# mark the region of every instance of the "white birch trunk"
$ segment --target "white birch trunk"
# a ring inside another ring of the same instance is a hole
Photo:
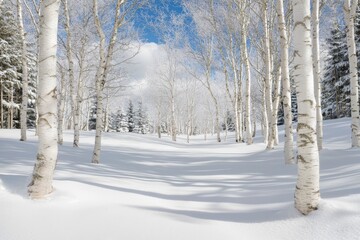
[[[263,90],[262,95],[262,129],[262,133],[264,137],[264,142],[266,146],[268,144],[269,128],[269,121],[267,113],[266,99],[266,95],[265,90]],[[264,89],[265,87],[265,80],[264,82]]]
[[[250,97],[251,91],[251,81],[250,64],[247,51],[247,42],[246,44],[247,36],[247,29],[245,21],[245,17],[242,23],[242,32],[241,30],[242,45],[241,50],[242,48],[242,54],[245,67],[246,84],[245,91],[245,115],[246,137],[246,141],[248,145],[252,144],[253,142],[252,134],[251,129],[251,95]],[[243,16],[245,16],[244,12]]]
[[[356,15],[356,9],[358,5],[358,0],[353,0],[351,5],[349,0],[344,0],[344,7],[345,17],[347,25],[347,41],[348,51],[350,70],[350,76],[351,98],[351,117],[352,121],[351,126],[352,136],[351,134],[352,143],[352,147],[360,147],[360,143],[359,120],[359,101],[358,84],[357,61],[356,51],[355,36],[354,22]]]
[[[12,129],[13,127],[14,109],[13,105],[14,107],[14,84],[12,81],[10,88],[9,96],[9,100],[10,106],[8,110],[8,129]]]
[[[74,65],[72,51],[72,45],[71,40],[72,38],[70,28],[70,16],[68,6],[68,0],[62,0],[64,9],[65,19],[66,43],[66,52],[68,63],[68,73],[69,77],[70,93],[70,104],[71,108],[72,122],[71,127],[75,127],[75,121],[77,125],[80,124],[76,120],[76,113],[75,109],[77,104],[76,101],[75,86],[74,69]],[[75,141],[75,130],[74,132],[74,136],[73,147],[78,147],[79,143]]]
[[[289,46],[286,26],[284,14],[283,0],[278,0],[277,8],[279,27],[281,47],[281,65],[282,87],[283,110],[284,112],[285,134],[284,147],[284,156],[286,164],[295,164],[294,152],[293,135],[292,121],[291,102],[291,93],[289,71],[289,67],[288,52]]]
[[[38,137],[38,151],[31,182],[28,187],[28,193],[32,199],[42,198],[51,193],[53,189],[52,185],[53,175],[57,159],[58,150],[57,141],[57,118],[56,75],[56,62],[57,40],[58,19],[60,0],[44,0],[40,2],[41,11],[39,44],[39,76],[38,97],[37,101],[39,114]]]
[[[316,128],[317,138],[317,142],[319,150],[323,149],[322,148],[323,134],[323,121],[321,105],[321,95],[320,62],[320,56],[319,33],[319,0],[314,0],[312,10],[312,32],[313,54],[313,59],[314,81],[314,86],[316,106],[316,112],[317,124]]]
[[[106,60],[105,53],[105,35],[102,29],[100,21],[98,14],[98,4],[97,0],[93,0],[93,6],[94,18],[97,31],[99,35],[100,40],[99,53],[100,56],[98,69],[96,75],[96,80],[95,84],[97,104],[96,121],[96,126],[95,141],[92,159],[92,163],[98,164],[100,162],[101,144],[101,139],[103,127],[103,89],[105,82],[104,76]]]
[[[294,29],[294,77],[297,89],[298,113],[298,124],[297,129],[298,135],[297,139],[298,153],[298,175],[295,193],[295,206],[301,213],[305,215],[318,208],[320,198],[319,179],[319,154],[317,145],[316,128],[316,105],[314,91],[312,56],[311,33],[310,1],[294,0],[293,3]]]
[[[267,10],[268,10],[267,3],[263,3],[263,16],[264,34],[265,34],[264,38],[265,46],[265,63],[264,61],[265,67],[265,92],[266,112],[267,116],[268,124],[272,123],[271,122],[273,108],[272,105],[272,86],[271,65],[271,61],[270,40],[268,23]],[[267,136],[264,136],[268,139],[267,142],[267,149],[272,149],[271,142],[269,146],[269,139],[271,135],[269,131]],[[271,126],[269,125],[268,128],[271,132]]]
[[[278,109],[280,100],[280,96],[281,72],[281,67],[278,71],[278,76],[275,83],[274,95],[273,102],[273,109],[270,121],[270,125],[269,130],[270,130],[268,144],[267,148],[269,149],[273,149],[276,144],[277,146],[278,142],[278,129],[277,125],[278,113]]]
[[[26,133],[27,129],[27,116],[28,94],[28,82],[27,51],[26,40],[25,38],[26,34],[24,30],[23,20],[22,13],[22,2],[21,0],[17,0],[17,7],[19,26],[20,33],[21,37],[22,47],[22,100],[20,116],[21,134],[20,141],[26,141],[27,137]]]
[[[175,114],[176,116],[175,107],[175,95],[174,90],[175,92],[174,86],[174,82],[171,87],[171,97],[170,101],[171,107],[171,133],[172,141],[176,141],[177,132],[176,123],[176,119]]]
[[[92,163],[98,164],[100,162],[101,142],[101,137],[103,129],[103,92],[106,81],[108,70],[109,72],[110,63],[114,50],[116,42],[118,30],[121,25],[124,18],[122,16],[120,19],[120,9],[125,0],[118,0],[116,3],[114,20],[114,24],[111,32],[111,36],[107,48],[107,54],[105,53],[106,37],[104,31],[102,27],[98,13],[98,0],[93,0],[93,9],[94,19],[97,31],[99,35],[100,40],[99,53],[100,56],[98,70],[96,76],[96,83],[97,109],[96,128],[95,143],[93,152]]]
[[[61,145],[63,144],[63,133],[64,121],[65,103],[66,88],[65,87],[65,78],[64,74],[63,69],[60,69],[60,89],[58,99],[58,144]]]

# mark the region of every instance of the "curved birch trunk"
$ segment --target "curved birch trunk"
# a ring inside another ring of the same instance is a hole
[[[25,36],[26,34],[24,30],[23,20],[22,13],[22,2],[21,0],[17,0],[17,7],[19,26],[21,38],[22,46],[22,100],[20,116],[21,134],[20,141],[26,141],[27,137],[26,133],[27,129],[27,117],[28,95],[28,77],[27,56],[27,49]]]
[[[58,26],[58,19],[60,0],[44,0],[40,2],[41,14],[40,22],[39,51],[39,76],[38,97],[37,101],[39,114],[38,133],[38,151],[31,182],[28,187],[28,192],[31,198],[42,198],[53,191],[52,185],[53,175],[56,163],[58,151],[57,140],[57,122],[56,71],[57,32]]]
[[[291,105],[291,90],[290,85],[288,52],[289,46],[286,26],[284,14],[283,0],[277,0],[277,8],[279,27],[281,47],[281,63],[282,91],[283,107],[284,115],[285,131],[284,152],[285,164],[295,164],[293,140],[292,116]]]
[[[316,128],[317,138],[317,142],[319,150],[323,149],[322,148],[323,134],[323,121],[321,105],[321,95],[320,62],[320,56],[319,33],[319,0],[314,0],[312,10],[312,31],[313,53],[313,59],[314,81],[314,86],[316,106],[316,114],[317,124]]]
[[[320,198],[319,181],[319,154],[317,145],[316,128],[316,105],[314,91],[312,57],[311,34],[310,1],[294,0],[293,3],[294,29],[294,77],[297,89],[298,113],[298,124],[297,129],[298,135],[297,139],[298,153],[298,175],[295,193],[295,206],[301,213],[305,215],[318,208]]]
[[[95,83],[97,102],[96,133],[95,138],[95,143],[93,152],[92,163],[98,164],[100,162],[101,142],[101,137],[103,129],[103,92],[106,81],[110,63],[114,50],[116,42],[118,30],[122,23],[124,16],[120,18],[120,9],[123,4],[126,0],[117,0],[115,9],[114,24],[112,28],[111,35],[107,48],[107,55],[105,50],[106,42],[106,37],[103,29],[101,24],[98,12],[98,0],[93,0],[93,11],[96,28],[98,34],[100,39],[99,54],[100,56],[98,69],[96,75],[96,81]]]
[[[355,36],[354,22],[356,14],[356,9],[358,4],[358,0],[353,0],[350,9],[350,0],[344,0],[344,9],[345,17],[347,25],[347,39],[348,51],[350,70],[350,76],[351,98],[351,116],[352,122],[351,126],[352,136],[351,135],[352,141],[352,147],[360,147],[360,143],[359,120],[359,101],[358,84],[357,61],[356,51]]]

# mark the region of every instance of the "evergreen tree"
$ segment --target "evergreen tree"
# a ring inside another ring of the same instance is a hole
[[[129,132],[128,120],[127,115],[121,110],[123,109],[119,109],[114,115],[113,119],[113,123],[112,125],[114,130],[116,130],[118,132]]]
[[[135,118],[134,107],[132,101],[129,101],[129,104],[127,114],[128,126],[128,130],[129,132],[133,132],[135,127],[135,121],[134,116]]]
[[[138,108],[135,115],[135,126],[133,131],[139,133],[143,134],[147,134],[149,131],[149,123],[146,112],[144,111],[143,106],[141,101],[139,101],[138,104]]]
[[[346,37],[345,30],[340,27],[338,23],[335,23],[331,30],[331,35],[326,41],[328,52],[327,57],[325,62],[323,84],[322,97],[323,115],[325,119],[338,118],[348,116],[350,116],[350,94],[349,61],[347,52]]]
[[[15,125],[13,123],[15,117],[15,122],[19,120],[19,115],[18,111],[20,106],[21,98],[21,70],[22,66],[21,59],[21,46],[22,48],[20,33],[17,27],[17,22],[13,12],[9,5],[8,0],[0,5],[0,74],[1,100],[0,98],[1,105],[0,109],[1,113],[1,127],[5,127],[5,125],[11,128]]]
[[[88,126],[89,130],[95,130],[96,128],[97,109],[97,102],[95,96],[92,102],[92,104],[89,111],[90,111],[89,115],[89,119]]]
[[[8,2],[2,2],[0,6],[0,81],[1,103],[0,110],[3,122],[0,123],[0,127],[7,127],[11,121],[10,127],[19,128],[20,115],[19,111],[22,99],[22,85],[21,81],[22,67],[22,63],[21,61],[22,55],[21,51],[22,45],[16,17]],[[36,95],[37,68],[36,63],[36,58],[34,54],[29,51],[27,56],[28,62],[28,78],[29,82],[28,93],[28,117],[27,124],[29,128],[34,128],[36,119],[35,105]],[[12,119],[10,119],[10,109],[12,109]]]

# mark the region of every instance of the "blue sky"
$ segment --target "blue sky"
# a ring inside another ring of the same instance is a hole
[[[156,32],[156,28],[149,25],[146,19],[150,19],[150,21],[154,21],[158,15],[156,8],[164,10],[169,13],[181,14],[183,11],[181,4],[181,0],[149,0],[149,4],[145,6],[137,12],[137,16],[135,18],[135,27],[140,30],[139,32],[141,39],[145,42],[149,42],[160,43],[161,39]]]

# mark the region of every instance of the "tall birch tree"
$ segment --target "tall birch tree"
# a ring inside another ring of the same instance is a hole
[[[20,112],[20,118],[21,134],[20,141],[26,141],[27,137],[26,133],[27,129],[27,116],[28,94],[28,76],[27,55],[27,50],[26,37],[25,39],[26,34],[24,28],[23,20],[22,5],[22,0],[17,0],[17,10],[19,26],[20,33],[22,46],[22,100]]]
[[[319,150],[323,149],[322,148],[323,132],[323,128],[322,124],[323,121],[321,103],[321,81],[320,76],[321,78],[320,67],[320,55],[319,32],[319,0],[313,0],[312,13],[312,32],[313,54],[313,59],[314,81],[314,86],[316,106],[316,115],[317,123],[316,128],[317,138],[317,142]]]
[[[281,67],[282,97],[284,113],[285,133],[284,152],[285,164],[291,164],[295,163],[294,153],[293,138],[292,118],[291,103],[291,90],[290,86],[289,65],[289,61],[288,54],[289,48],[288,35],[285,21],[284,12],[283,0],[277,0],[277,9],[279,29],[280,34],[281,54]]]
[[[294,44],[294,78],[296,83],[298,108],[298,124],[297,129],[298,135],[297,139],[298,155],[298,175],[295,193],[295,206],[301,213],[305,215],[318,208],[320,198],[319,179],[319,154],[317,145],[316,128],[316,105],[314,93],[314,84],[312,60],[311,29],[310,1],[297,0],[293,0],[293,6],[294,28],[293,34]]]
[[[56,67],[57,35],[60,0],[44,0],[40,2],[41,14],[40,20],[39,51],[39,74],[38,97],[37,101],[39,114],[38,131],[38,138],[39,140],[37,157],[31,181],[28,187],[28,193],[32,199],[42,198],[53,191],[52,182],[58,153],[57,138],[57,123],[56,72]]]
[[[66,53],[68,64],[68,75],[69,79],[70,95],[70,104],[71,108],[72,122],[71,126],[73,126],[74,130],[74,134],[73,147],[79,147],[79,119],[77,118],[75,108],[77,104],[76,97],[75,85],[74,68],[73,54],[72,39],[72,33],[70,29],[70,15],[68,5],[68,0],[62,0],[64,11],[65,16],[65,20],[66,42]]]
[[[351,128],[352,136],[351,134],[352,143],[352,147],[360,147],[360,140],[359,117],[359,104],[358,81],[357,64],[358,62],[356,52],[355,33],[354,22],[356,14],[356,10],[358,5],[358,0],[353,0],[352,2],[349,0],[344,0],[344,10],[347,28],[346,32],[347,40],[348,51],[350,71],[350,84],[351,92],[350,90],[351,98],[351,120],[352,118]]]
[[[102,23],[99,14],[98,0],[93,0],[93,12],[96,29],[99,39],[99,61],[96,75],[95,84],[97,105],[96,118],[96,130],[95,143],[91,162],[97,164],[100,162],[101,143],[101,137],[103,129],[103,122],[104,114],[103,107],[104,89],[110,69],[112,66],[111,61],[114,53],[118,38],[117,37],[119,28],[125,23],[127,17],[134,13],[142,4],[142,0],[135,0],[131,1],[121,0],[115,0],[115,4],[113,20],[108,39],[106,32],[110,30],[105,28],[104,23]]]

